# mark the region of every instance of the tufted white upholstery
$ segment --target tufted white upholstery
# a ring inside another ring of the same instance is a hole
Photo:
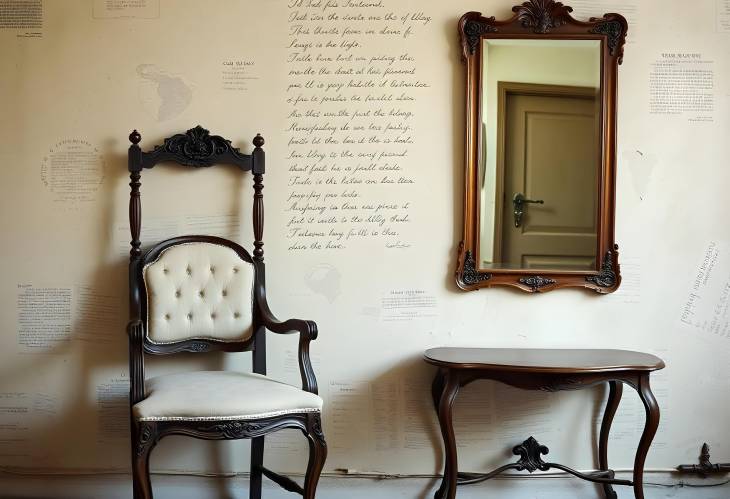
[[[292,413],[313,412],[321,412],[322,400],[319,396],[290,385],[276,381],[258,374],[227,371],[200,371],[166,375],[151,378],[146,381],[146,398],[133,406],[133,414],[136,419],[148,421],[173,420],[255,419]]]
[[[253,265],[243,260],[231,248],[206,242],[197,242],[176,245],[164,250],[157,259],[144,267],[143,273],[148,302],[147,335],[152,343],[171,343],[193,338],[206,338],[227,341],[239,341],[249,339],[252,334],[252,314],[254,271]]]

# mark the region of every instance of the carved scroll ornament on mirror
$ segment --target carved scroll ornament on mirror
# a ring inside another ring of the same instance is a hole
[[[582,22],[571,17],[572,8],[551,0],[531,0],[513,8],[514,16],[502,22],[473,11],[463,15],[459,23],[462,57],[467,71],[464,224],[462,241],[458,250],[456,282],[465,291],[494,286],[512,286],[528,292],[541,292],[566,287],[583,287],[605,294],[617,290],[621,280],[618,262],[618,247],[614,242],[617,68],[622,61],[627,25],[623,16],[611,13]]]

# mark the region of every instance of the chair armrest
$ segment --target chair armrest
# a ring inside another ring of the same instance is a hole
[[[134,405],[144,399],[144,352],[143,348],[144,336],[144,324],[139,320],[131,320],[127,326],[127,331],[129,338],[129,366],[130,388],[130,405]]]
[[[289,334],[299,332],[298,362],[299,364],[303,390],[316,394],[318,393],[318,387],[316,377],[311,362],[309,351],[309,345],[311,340],[315,340],[318,335],[318,331],[316,323],[310,320],[292,319],[281,321],[276,318],[271,311],[264,295],[259,294],[257,298],[259,316],[263,326],[271,332],[279,334]]]
[[[281,321],[275,317],[269,308],[265,298],[259,297],[259,309],[261,321],[266,328],[272,332],[279,334],[290,334],[298,331],[302,337],[306,337],[309,340],[316,340],[318,333],[316,322],[310,320],[294,319],[290,319],[285,321]]]

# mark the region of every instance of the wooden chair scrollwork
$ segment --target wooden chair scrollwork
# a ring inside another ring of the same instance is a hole
[[[130,406],[134,499],[151,499],[153,495],[149,473],[150,451],[162,437],[174,434],[212,440],[252,438],[250,488],[250,499],[260,499],[263,474],[289,491],[298,492],[306,499],[313,499],[327,452],[321,421],[322,404],[309,354],[309,344],[318,336],[315,322],[295,319],[280,322],[270,311],[266,298],[263,239],[263,208],[264,140],[259,134],[253,139],[254,149],[250,155],[243,154],[228,141],[198,126],[184,133],[172,136],[148,153],[140,149],[141,135],[135,130],[130,134],[129,161],[131,188],[129,210],[131,241],[129,276],[131,318],[128,326],[130,357]],[[141,223],[140,180],[142,171],[164,161],[196,167],[205,167],[221,163],[237,165],[242,171],[252,171],[254,178],[253,224],[255,238],[253,256],[237,243],[220,237],[189,235],[161,241],[143,254],[140,239]],[[233,352],[252,351],[254,372],[210,371],[189,372],[144,379],[144,354],[171,354],[179,352],[206,352],[215,350]],[[292,480],[263,467],[264,435],[285,428],[300,429],[309,441],[309,460],[303,488]],[[266,377],[266,330],[280,334],[299,333],[298,357],[302,382],[301,389]]]

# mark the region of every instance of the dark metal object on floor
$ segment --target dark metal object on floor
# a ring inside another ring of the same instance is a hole
[[[710,457],[709,446],[707,443],[703,443],[698,465],[679,465],[677,468],[678,471],[684,473],[695,473],[704,478],[706,476],[711,474],[726,473],[730,472],[730,463],[724,463],[714,464],[710,462]]]

